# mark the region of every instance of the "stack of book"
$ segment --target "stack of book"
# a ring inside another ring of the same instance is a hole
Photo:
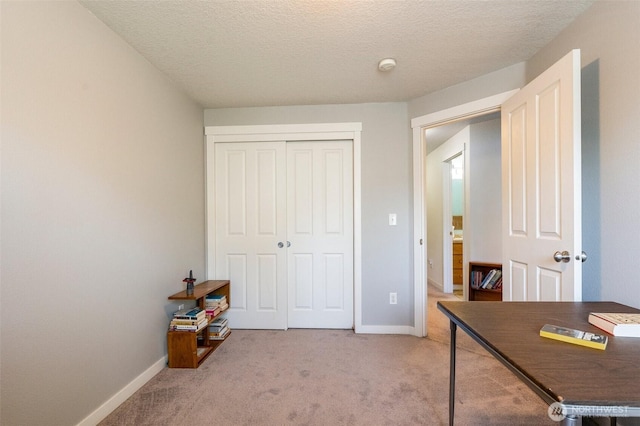
[[[210,340],[224,340],[230,331],[227,318],[219,317],[214,319],[209,326],[209,335]]]
[[[205,310],[200,309],[198,306],[194,308],[189,308],[180,310],[175,312],[169,326],[169,331],[178,331],[197,332],[207,326],[208,322]]]
[[[229,307],[227,300],[225,295],[211,294],[206,296],[205,301],[205,305],[206,315],[211,318],[214,318]]]
[[[472,287],[476,289],[498,289],[502,287],[502,271],[499,269],[492,269],[490,272],[483,276],[481,271],[472,271]]]

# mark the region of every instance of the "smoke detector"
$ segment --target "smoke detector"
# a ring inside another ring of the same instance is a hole
[[[380,71],[387,72],[395,68],[396,64],[396,63],[395,59],[391,58],[386,58],[379,61],[378,68]]]

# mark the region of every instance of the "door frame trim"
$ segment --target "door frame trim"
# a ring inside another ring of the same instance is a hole
[[[425,129],[464,119],[499,111],[503,102],[521,89],[514,89],[453,107],[411,119],[413,139],[413,220],[414,229],[413,242],[414,276],[414,335],[422,337],[427,336],[427,276],[425,268],[427,250],[426,249],[426,224],[425,183],[426,145],[425,134]]]
[[[205,181],[206,203],[205,207],[206,221],[206,245],[205,249],[206,257],[206,276],[210,279],[215,276],[215,209],[209,212],[209,206],[214,205],[215,199],[215,185],[213,185],[215,174],[215,155],[214,144],[225,142],[305,141],[353,140],[353,240],[354,282],[354,329],[357,334],[362,328],[362,278],[361,219],[361,142],[362,122],[348,122],[346,123],[322,123],[271,125],[205,126],[205,148],[206,170]]]

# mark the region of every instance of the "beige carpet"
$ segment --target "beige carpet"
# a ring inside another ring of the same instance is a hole
[[[237,330],[196,370],[164,369],[103,421],[102,425],[445,425],[448,421],[449,334],[448,321],[435,307],[436,298],[452,298],[430,290],[427,339],[401,335],[358,335],[349,330],[303,330],[273,331]],[[558,425],[547,417],[547,406],[509,371],[459,330],[458,335],[456,418],[457,425]]]

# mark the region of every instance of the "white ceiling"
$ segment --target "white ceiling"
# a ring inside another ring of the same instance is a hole
[[[189,1],[81,0],[82,4],[205,108],[329,104],[406,101],[528,59],[589,6],[594,0],[334,0],[225,0]],[[387,57],[396,58],[398,66],[385,74],[377,69],[378,60]]]

